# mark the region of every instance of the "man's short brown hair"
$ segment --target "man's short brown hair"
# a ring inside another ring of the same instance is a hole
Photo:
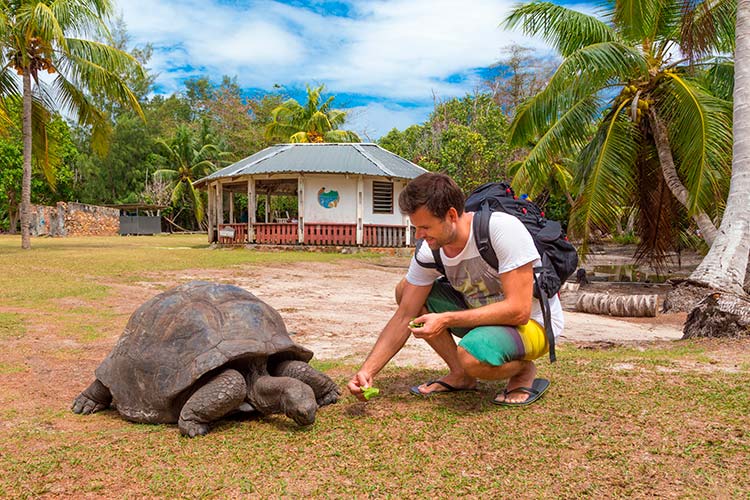
[[[423,206],[436,217],[443,219],[450,208],[455,208],[459,216],[463,213],[465,198],[463,193],[456,183],[447,175],[436,173],[426,173],[417,177],[408,183],[406,187],[399,195],[399,206],[402,213],[406,215],[413,214],[418,209]]]

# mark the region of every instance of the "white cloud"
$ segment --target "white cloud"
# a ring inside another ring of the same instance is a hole
[[[356,0],[351,4],[354,18],[322,16],[305,9],[268,1],[251,3],[248,7],[232,7],[201,0],[121,0],[120,4],[129,32],[137,43],[153,42],[156,54],[151,67],[163,76],[176,67],[194,66],[220,75],[236,73],[241,84],[262,87],[278,83],[303,83],[310,80],[323,81],[334,91],[362,91],[386,97],[427,97],[443,78],[470,68],[489,65],[498,57],[502,47],[522,37],[497,27],[511,6],[511,0],[473,0],[465,3],[448,0],[400,0],[370,1]],[[466,87],[454,84],[447,87]]]
[[[520,33],[507,31],[499,26],[516,0],[349,0],[349,17],[321,15],[310,10],[280,2],[255,0],[240,6],[221,5],[215,0],[118,0],[128,31],[136,45],[152,42],[155,52],[149,66],[158,75],[157,82],[166,93],[179,90],[185,77],[206,75],[217,81],[224,75],[236,76],[240,86],[269,89],[276,83],[298,88],[307,83],[324,83],[331,93],[362,94],[381,101],[382,107],[368,106],[368,114],[380,117],[389,115],[394,119],[410,115],[408,107],[396,112],[390,101],[409,101],[431,106],[433,93],[443,99],[474,90],[478,81],[472,70],[488,66],[501,57],[502,49],[515,42],[548,52],[542,42],[525,39]]]
[[[357,132],[364,141],[375,141],[395,127],[401,131],[411,125],[424,122],[432,110],[432,106],[407,107],[396,105],[387,105],[377,102],[347,109],[348,116],[343,128]]]

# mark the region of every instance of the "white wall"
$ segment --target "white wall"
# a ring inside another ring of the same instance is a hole
[[[305,224],[316,223],[337,223],[356,224],[357,193],[357,176],[353,175],[348,176],[342,175],[319,176],[305,175],[304,179],[305,193],[304,220]],[[323,207],[319,202],[319,191],[324,188],[325,194],[336,190],[339,198],[337,204],[328,208]]]
[[[394,194],[393,205],[393,214],[373,214],[373,181],[386,182],[392,182],[386,178],[365,178],[364,183],[364,211],[363,224],[394,225],[406,225],[406,220],[401,214],[398,205],[398,198],[401,192],[405,188],[406,181],[398,179],[393,180],[393,190]]]

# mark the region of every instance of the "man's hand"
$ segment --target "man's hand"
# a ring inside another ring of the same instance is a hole
[[[361,371],[353,376],[347,386],[350,392],[361,401],[367,401],[363,393],[364,388],[372,387],[373,381],[373,377],[368,373]]]
[[[409,328],[415,337],[422,339],[430,339],[446,331],[447,327],[447,315],[444,313],[428,313],[415,318],[409,323]]]

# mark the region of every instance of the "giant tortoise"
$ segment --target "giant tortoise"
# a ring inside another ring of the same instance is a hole
[[[107,408],[112,404],[125,419],[145,423],[177,423],[182,434],[192,437],[207,434],[210,423],[234,411],[257,411],[264,415],[283,413],[300,425],[313,424],[319,406],[337,402],[340,392],[331,379],[308,364],[314,353],[291,340],[281,317],[274,309],[247,291],[235,286],[194,281],[159,294],[139,307],[130,318],[116,345],[95,372],[96,380],[74,399],[71,411],[81,414],[90,414]]]

